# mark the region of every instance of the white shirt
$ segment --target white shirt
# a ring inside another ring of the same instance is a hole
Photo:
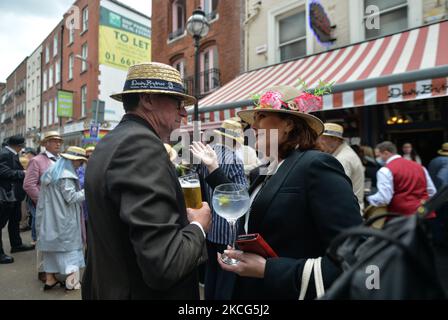
[[[54,155],[50,152],[46,150],[45,153],[49,159],[54,158],[57,160],[59,157]]]
[[[371,205],[376,206],[383,206],[388,205],[391,201],[393,197],[394,193],[393,176],[391,171],[386,167],[382,167],[377,173],[377,184],[378,192],[373,195],[368,197],[367,199]],[[433,182],[428,173],[425,167],[423,167],[425,174],[427,185],[427,191],[430,198],[436,193],[436,189]],[[402,156],[396,155],[390,158],[386,161],[386,165],[392,161]]]
[[[199,222],[195,221],[194,221],[189,224],[194,224],[198,226],[201,230],[204,236],[204,238],[206,238],[206,234],[202,226]]]
[[[5,148],[12,152],[14,155],[18,155],[18,154],[15,150],[8,146],[5,146]]]
[[[272,162],[268,167],[268,170],[267,175],[274,175],[278,170],[283,163],[285,161],[283,160],[279,163],[276,161]],[[255,189],[252,193],[250,197],[250,208],[251,208],[254,201],[261,189],[264,183],[260,183]],[[245,221],[244,228],[246,233],[248,233],[248,228],[249,218],[251,210],[249,209],[245,216]]]

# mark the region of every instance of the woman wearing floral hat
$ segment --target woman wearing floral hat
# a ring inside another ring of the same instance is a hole
[[[342,230],[362,223],[358,204],[349,180],[339,162],[333,157],[317,150],[317,140],[324,128],[322,121],[307,112],[319,110],[322,106],[322,97],[288,86],[275,86],[264,91],[262,95],[256,98],[257,108],[241,111],[237,114],[245,121],[251,124],[257,138],[257,148],[265,151],[271,160],[267,174],[259,177],[250,188],[251,207],[243,218],[245,233],[259,233],[277,254],[278,258],[265,258],[257,254],[235,250],[225,250],[226,255],[241,261],[235,265],[227,265],[218,257],[219,263],[223,269],[237,274],[232,292],[227,293],[228,299],[281,299],[316,298],[317,292],[312,274],[308,289],[303,290],[302,276],[309,271],[309,266],[315,264],[320,266],[324,288],[328,288],[341,272],[338,267],[324,254],[331,241]],[[207,147],[199,147],[196,143],[193,153],[211,168],[207,181],[213,188],[229,181],[212,160],[213,155]],[[270,147],[278,142],[278,149]],[[321,257],[319,261],[311,259]]]

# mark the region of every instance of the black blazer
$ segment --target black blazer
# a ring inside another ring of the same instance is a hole
[[[18,202],[22,201],[25,197],[25,193],[23,189],[23,182],[25,174],[24,169],[19,160],[19,157],[4,147],[0,152],[0,188],[1,188],[8,192],[14,187],[14,194]]]
[[[331,240],[342,230],[362,223],[357,200],[353,192],[350,180],[345,174],[342,165],[332,156],[315,150],[306,152],[296,151],[286,159],[275,175],[270,178],[258,195],[251,208],[248,233],[260,233],[281,258],[267,259],[264,279],[237,277],[233,292],[227,297],[235,299],[298,299],[300,290],[300,281],[303,268],[307,258],[323,257],[322,266],[324,284],[327,289],[341,272],[324,254]],[[220,184],[229,182],[219,169],[207,176],[207,181],[213,188]],[[311,279],[306,298],[311,299],[315,297],[314,279]],[[260,176],[248,192],[252,192],[264,177]]]
[[[82,299],[199,299],[199,291],[196,266],[205,259],[205,239],[200,227],[188,222],[182,192],[175,171],[162,142],[147,122],[135,115],[125,115],[120,124],[105,137],[97,146],[87,165],[85,180],[86,198],[89,214],[87,233],[88,254],[82,289]]]

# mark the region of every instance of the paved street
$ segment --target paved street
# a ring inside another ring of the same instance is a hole
[[[5,265],[0,265],[0,300],[81,300],[81,290],[67,292],[62,288],[55,288],[44,293],[42,289],[43,286],[41,282],[37,280],[36,261],[36,251],[31,251],[12,254],[14,258],[14,263]],[[7,232],[7,228],[4,228],[2,234],[4,249],[9,256],[10,248]],[[21,233],[22,240],[26,243],[31,242],[31,231]]]

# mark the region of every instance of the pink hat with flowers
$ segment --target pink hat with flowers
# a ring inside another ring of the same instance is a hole
[[[239,111],[238,116],[244,121],[252,125],[254,118],[255,112],[269,112],[284,113],[304,119],[311,128],[320,135],[324,132],[324,124],[320,119],[308,113],[310,112],[322,110],[323,105],[322,96],[320,95],[327,93],[326,89],[321,89],[317,90],[317,93],[311,93],[291,86],[283,85],[275,86],[266,89],[260,94],[252,97],[256,106],[255,109]],[[326,85],[326,87],[329,91],[330,86]]]

